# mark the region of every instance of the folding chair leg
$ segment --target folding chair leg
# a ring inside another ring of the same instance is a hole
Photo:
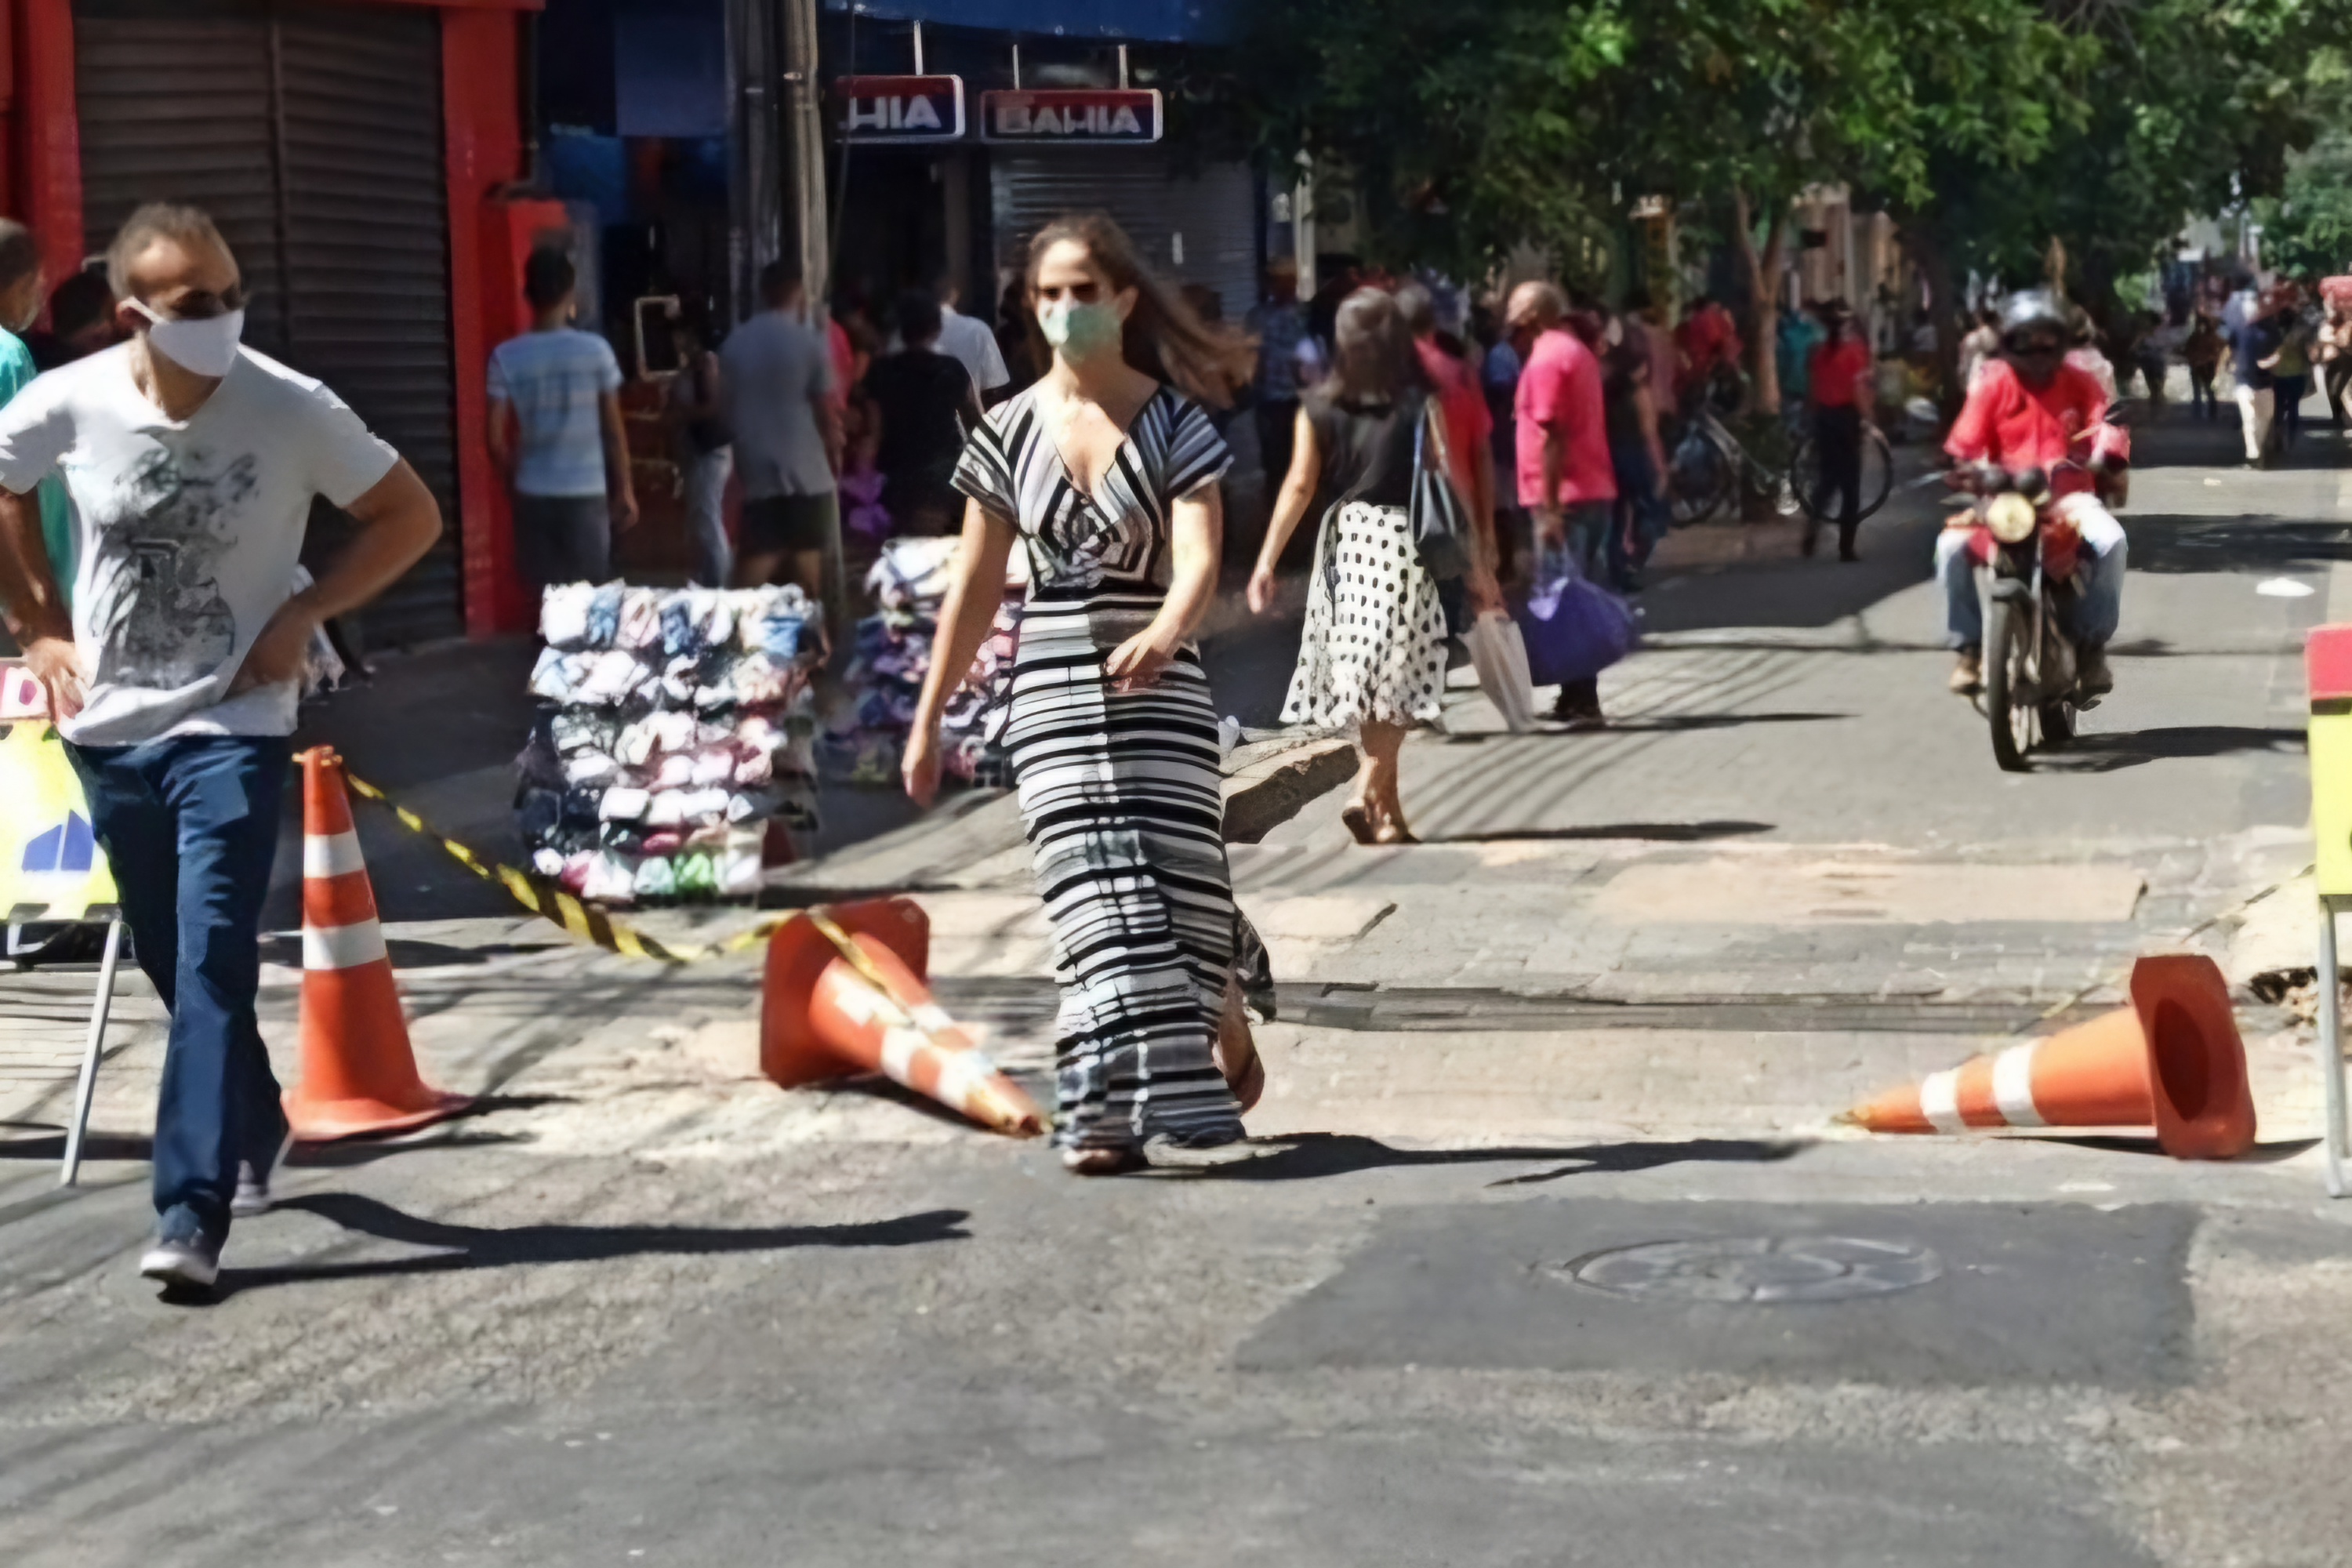
[[[68,1130],[59,1185],[70,1186],[76,1184],[115,984],[125,923],[119,919],[110,923],[93,1005],[85,1053],[79,1081],[72,1122]]]

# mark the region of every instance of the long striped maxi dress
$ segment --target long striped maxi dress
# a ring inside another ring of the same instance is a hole
[[[1187,644],[1148,690],[1116,692],[1103,670],[1107,657],[1160,612],[1171,580],[1171,505],[1220,479],[1232,457],[1199,405],[1164,385],[1144,405],[1091,497],[1073,481],[1027,390],[995,406],[968,442],[954,479],[957,488],[1017,527],[1032,565],[1004,733],[1037,878],[1053,928],[1061,1000],[1057,1021],[1057,1143],[1069,1148],[1136,1148],[1151,1137],[1195,1147],[1242,1138],[1238,1106],[1211,1056],[1236,943],[1236,918],[1223,837],[1217,720],[1197,649]]]

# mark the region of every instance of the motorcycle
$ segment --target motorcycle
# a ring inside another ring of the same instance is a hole
[[[1977,536],[1970,541],[1979,594],[1985,606],[1979,707],[1989,722],[1995,761],[2003,771],[2029,772],[2028,753],[2059,747],[2074,736],[2077,715],[2101,700],[2079,690],[2080,659],[2076,644],[2067,630],[2079,590],[2075,573],[2084,545],[2056,500],[2047,471],[2034,468],[1992,479],[1975,509]]]

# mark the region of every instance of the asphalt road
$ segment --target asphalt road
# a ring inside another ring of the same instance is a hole
[[[1612,732],[1507,739],[1472,699],[1408,750],[1406,795],[1428,847],[1372,853],[1345,845],[1326,799],[1234,858],[1244,901],[1270,932],[1289,1017],[1264,1031],[1275,1086],[1244,1151],[1093,1184],[879,1091],[784,1094],[714,1071],[704,1044],[749,1028],[752,961],[667,977],[546,948],[544,934],[479,921],[405,932],[418,1049],[436,1080],[495,1096],[483,1113],[409,1143],[313,1151],[286,1174],[286,1206],[237,1230],[216,1300],[164,1302],[137,1280],[152,1041],[121,1053],[84,1189],[52,1194],[56,1094],[18,1090],[0,1125],[0,1559],[28,1564],[1129,1563],[1470,1564],[2336,1565],[2347,1556],[2347,1215],[2321,1198],[2309,1142],[2308,1037],[2274,1011],[2242,1009],[2266,1123],[2259,1154],[2225,1166],[2176,1164],[2132,1137],[1860,1140],[1828,1122],[1857,1093],[2108,1004],[2129,956],[2184,940],[2221,952],[2243,900],[2305,859],[2298,634],[2352,610],[2334,567],[2352,553],[2343,447],[2315,435],[2297,466],[2261,476],[2213,466],[2225,444],[2193,429],[2144,438],[2117,690],[2078,748],[2028,776],[2000,775],[1972,713],[1944,692],[1925,501],[1865,531],[1863,565],[1799,561],[1786,540],[1663,575],[1645,598],[1653,645],[1605,681]],[[997,1024],[1003,1060],[1039,1082],[1041,980],[1017,866],[932,896],[943,997]],[[292,993],[278,985],[266,1009],[282,1055]],[[29,1017],[37,992],[0,981],[0,1005]]]

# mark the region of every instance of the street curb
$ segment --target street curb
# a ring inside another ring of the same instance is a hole
[[[1357,748],[1349,741],[1320,736],[1298,743],[1279,745],[1231,769],[1221,785],[1224,802],[1223,837],[1227,843],[1255,843],[1313,800],[1340,785],[1358,770]]]
[[[989,863],[1020,849],[1026,840],[1016,797],[1011,791],[987,790],[951,794],[930,814],[878,837],[772,871],[763,892],[762,905],[777,908],[802,901],[978,886],[969,879],[989,870]],[[1228,843],[1252,843],[1351,776],[1357,766],[1356,748],[1345,739],[1283,733],[1238,747],[1223,763],[1223,837]]]

